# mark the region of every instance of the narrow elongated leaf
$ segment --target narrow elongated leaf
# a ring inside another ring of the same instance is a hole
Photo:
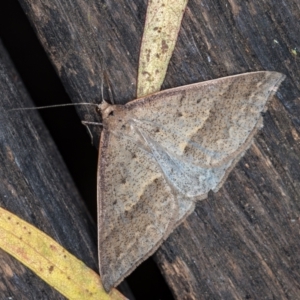
[[[51,238],[33,226],[11,213],[1,208],[0,209],[0,247],[21,262],[63,295],[69,299],[83,299],[88,300],[95,299],[112,300],[127,299],[114,289],[108,295],[104,290],[99,277],[94,271],[90,269],[81,261],[68,252],[61,246]]]
[[[142,41],[140,54],[138,75],[137,94],[138,98],[143,96],[149,94],[159,91],[165,77],[168,65],[175,46],[183,15],[188,0],[149,0],[148,5],[146,19]]]

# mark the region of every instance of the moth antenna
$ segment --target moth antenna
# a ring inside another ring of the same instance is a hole
[[[103,57],[100,57],[100,61],[101,61],[100,65],[101,73],[101,83],[100,87],[101,93],[101,102],[106,102],[104,98],[104,75],[105,69]],[[100,51],[100,49],[98,44],[98,48]],[[99,105],[100,107],[100,104]]]
[[[104,126],[102,125],[104,124],[97,122],[81,121],[81,122],[87,129],[91,139],[91,143],[93,146],[93,136],[90,130],[89,125],[100,126]]]
[[[68,106],[72,106],[87,105],[98,106],[97,104],[91,103],[70,103],[68,104],[62,104],[56,105],[44,106],[36,107],[18,108],[9,109],[6,111],[14,111],[31,110],[37,110],[50,108],[63,107]]]
[[[101,102],[107,102],[104,97],[104,80],[107,84],[108,88],[109,99],[111,103],[112,104],[114,105],[113,95],[109,78],[106,70],[106,65],[103,56],[101,56],[100,55],[99,60],[95,60],[96,65],[99,66],[100,72],[101,73],[100,77],[101,85],[100,83],[101,97]],[[102,52],[98,44],[98,50],[97,52],[98,54]],[[98,63],[100,60],[100,64]],[[100,107],[100,104],[99,105]]]
[[[104,101],[104,97],[103,86],[104,77],[103,79],[103,72],[101,72],[101,85],[100,90],[101,88],[101,101]]]
[[[70,103],[68,104],[63,104],[47,106],[36,107],[18,108],[11,109],[7,110],[8,112],[13,111],[32,110],[37,110],[49,108],[53,108],[69,106],[77,106],[81,105],[94,106],[99,107],[99,105],[98,104],[90,103]],[[102,126],[104,124],[95,122],[82,121],[82,123],[88,130],[89,134],[91,138],[91,142],[93,145],[93,137],[89,128],[88,125],[100,125]]]
[[[107,73],[105,69],[104,72],[104,78],[108,86],[108,89],[109,99],[112,105],[115,105],[115,101],[114,100],[112,91],[110,81]]]

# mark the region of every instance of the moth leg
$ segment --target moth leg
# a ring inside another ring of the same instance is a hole
[[[97,122],[81,121],[82,125],[84,125],[87,129],[91,139],[91,144],[93,144],[93,136],[90,130],[89,125],[99,126],[103,126],[103,124],[98,122]]]

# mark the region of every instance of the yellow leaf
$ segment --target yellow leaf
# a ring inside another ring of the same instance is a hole
[[[15,215],[1,208],[0,209],[0,247],[21,262],[63,295],[69,299],[83,299],[88,300],[93,299],[102,300],[122,300],[126,298],[114,289],[108,295],[104,290],[99,277],[94,271],[90,269],[82,262],[68,252],[51,238],[33,226],[19,218]]]
[[[159,91],[165,77],[168,65],[175,46],[183,15],[188,0],[149,0],[147,10],[146,19],[142,41],[140,54],[138,75],[137,92],[137,98]]]

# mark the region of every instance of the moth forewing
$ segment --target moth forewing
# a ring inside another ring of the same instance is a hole
[[[285,76],[276,72],[263,71],[237,75],[189,85],[163,91],[130,102],[123,106],[115,106],[103,105],[103,119],[104,129],[101,136],[98,169],[98,231],[100,273],[105,289],[109,290],[134,270],[136,266],[152,254],[172,231],[193,210],[195,201],[204,199],[210,190],[217,191],[240,158],[249,147],[255,134],[262,126],[261,112],[265,111],[267,102]]]

